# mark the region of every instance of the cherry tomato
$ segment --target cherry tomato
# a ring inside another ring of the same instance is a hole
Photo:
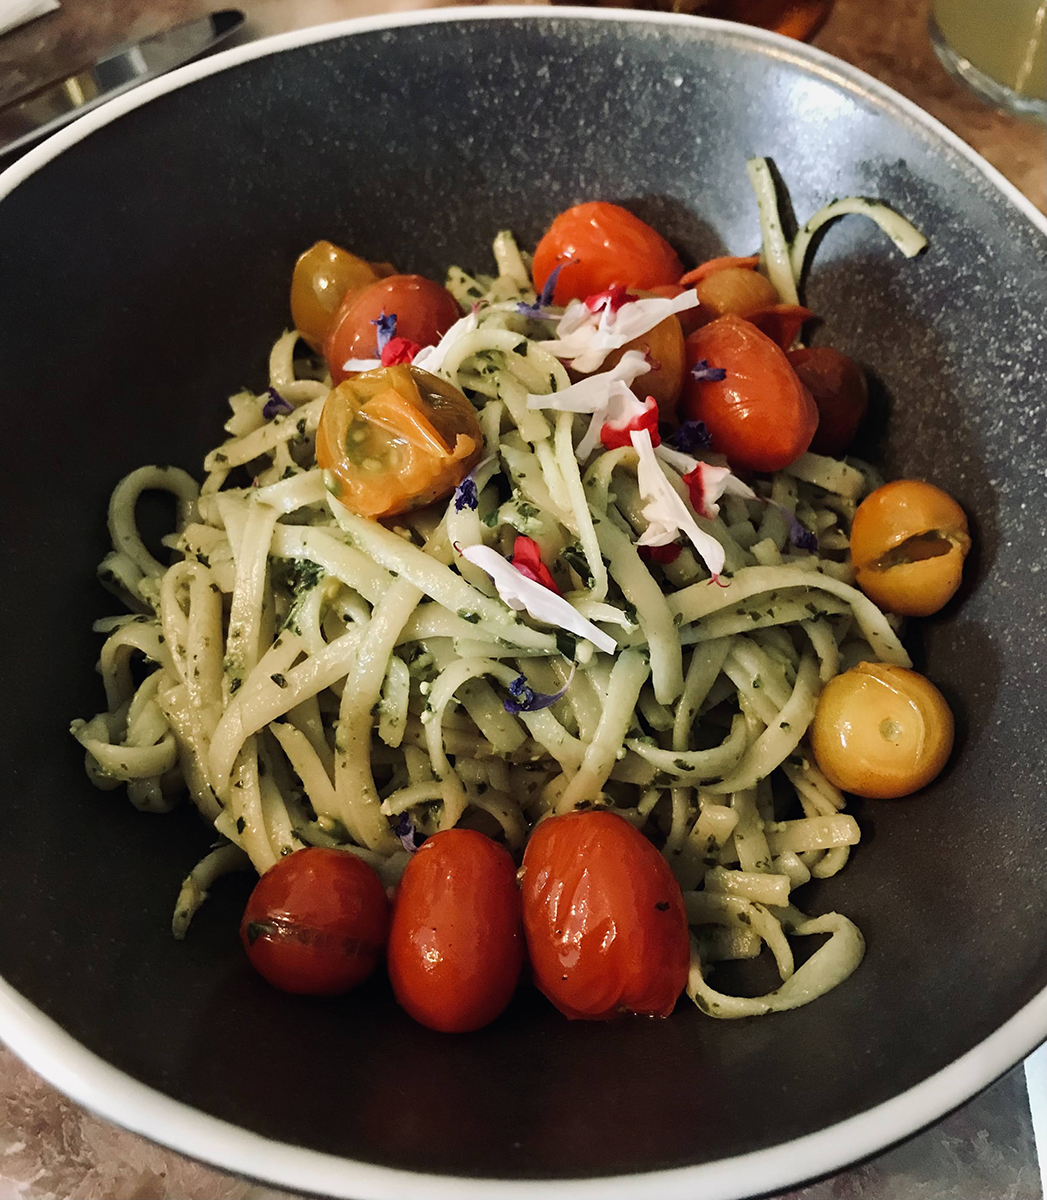
[[[555,267],[562,266],[554,292],[555,304],[565,304],[572,299],[582,299],[617,284],[633,289],[648,289],[676,283],[683,269],[674,250],[654,229],[625,209],[602,200],[574,206],[557,216],[535,250],[532,279],[539,294]]]
[[[710,432],[713,449],[726,455],[732,466],[771,472],[787,466],[808,448],[819,418],[814,401],[789,364],[783,350],[747,321],[729,314],[697,330],[686,341],[688,368],[702,361],[727,372],[723,381],[698,381],[686,374],[680,412],[687,419],[703,421]]]
[[[630,349],[646,355],[652,369],[634,380],[633,391],[640,397],[652,396],[658,404],[660,419],[672,423],[676,422],[676,408],[683,384],[685,361],[684,337],[680,322],[675,315],[671,315],[646,333],[632,340],[620,349],[612,352],[605,360],[600,372],[610,371]]]
[[[864,662],[831,680],[822,691],[810,732],[811,747],[820,768],[829,780],[842,789],[867,798],[894,798],[906,796],[930,783],[941,771],[951,751],[954,734],[954,720],[945,698],[929,680],[912,670],[889,664]]]
[[[668,1017],[686,983],[689,964],[689,932],[680,887],[659,851],[641,834],[618,814],[590,810],[542,820],[531,836],[523,857],[522,892],[525,933],[536,985],[568,1018],[605,1020],[627,1012]]]
[[[787,352],[799,335],[803,325],[814,316],[813,312],[802,305],[794,304],[774,304],[749,313],[746,318],[780,347]]]
[[[851,443],[868,407],[868,387],[864,373],[854,360],[832,347],[812,347],[789,351],[787,356],[798,376],[811,393],[819,414],[818,426],[810,447],[816,453],[832,456],[841,456]]]
[[[747,318],[752,313],[778,303],[779,299],[777,292],[769,280],[754,269],[730,265],[710,273],[695,284],[695,289],[702,306],[702,315],[706,323],[728,313]]]
[[[250,962],[268,982],[285,991],[302,994],[331,995],[345,992],[365,980],[373,971],[385,947],[390,922],[389,905],[383,885],[372,868],[349,852],[324,848],[306,848],[282,858],[259,879],[248,901],[239,931]]]
[[[320,351],[339,307],[348,293],[358,291],[381,278],[382,270],[328,241],[321,240],[304,252],[296,262],[292,278],[290,301],[291,313],[296,329],[314,350]]]
[[[453,296],[439,284],[418,275],[393,275],[376,281],[360,291],[348,294],[336,314],[324,344],[324,353],[334,382],[339,383],[355,373],[342,367],[348,359],[377,359],[377,331],[374,322],[383,315],[396,315],[396,335],[422,346],[435,345],[462,313]]]
[[[507,851],[485,835],[466,829],[452,829],[430,836],[412,858],[404,872],[395,898],[388,950],[388,970],[396,999],[413,1018],[429,1028],[444,1032],[469,1032],[490,1023],[503,1011],[515,991],[524,959],[524,943],[515,865]]]
[[[926,616],[938,611],[953,596],[961,581],[963,563],[971,545],[965,513],[949,495],[930,484],[914,480],[896,480],[873,491],[860,505],[852,522],[850,546],[858,586],[880,607],[903,615]]]
[[[329,473],[328,482],[340,502],[359,515],[378,518],[405,512],[449,495],[479,460],[484,442],[475,411],[462,393],[450,383],[413,366],[397,365],[361,374],[336,386],[325,400],[316,435],[316,464]]]
[[[752,270],[759,265],[759,255],[745,257],[729,256],[717,257],[704,262],[681,277],[678,282],[682,287],[693,286],[713,274],[726,268],[746,268]]]

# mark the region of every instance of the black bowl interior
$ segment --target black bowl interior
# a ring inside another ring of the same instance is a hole
[[[968,1051],[1047,985],[1047,899],[1041,859],[1047,836],[1041,678],[1045,662],[1044,478],[1047,240],[970,163],[903,111],[791,53],[734,31],[539,14],[511,20],[468,18],[337,38],[247,62],[163,96],[90,135],[30,177],[0,204],[0,368],[8,433],[3,482],[3,809],[0,971],[17,989],[103,1058],[170,1096],[263,1135],[377,1164],[477,1176],[580,1176],[703,1163],[813,1132],[897,1095]],[[176,462],[194,471],[220,434],[229,392],[264,383],[268,345],[286,325],[289,272],[297,253],[320,236],[438,278],[450,263],[489,270],[491,236],[505,226],[532,245],[554,213],[586,197],[619,200],[658,226],[690,261],[756,246],[759,228],[743,165],[750,154],[773,155],[801,218],[838,194],[884,197],[927,232],[930,250],[906,262],[869,223],[851,217],[824,237],[806,292],[824,322],[817,336],[870,365],[890,418],[875,447],[888,473],[929,477],[957,496],[971,515],[977,548],[961,598],[916,634],[915,655],[955,704],[962,740],[949,770],[919,799],[858,806],[864,841],[843,875],[807,889],[807,910],[847,912],[869,939],[865,965],[826,999],[785,1016],[718,1024],[683,1002],[667,1022],[567,1023],[527,988],[498,1022],[474,1036],[440,1036],[412,1024],[378,980],[339,1002],[310,1002],[272,992],[246,965],[235,934],[248,877],[223,881],[180,945],[168,933],[177,885],[212,838],[190,811],[151,817],[88,785],[67,723],[102,706],[91,620],[112,610],[93,573],[105,549],[105,503],[115,481],[141,462]]]

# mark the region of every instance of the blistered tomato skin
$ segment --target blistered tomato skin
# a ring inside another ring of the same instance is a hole
[[[370,976],[382,954],[388,937],[390,914],[384,887],[372,868],[348,852],[324,848],[306,848],[282,858],[259,879],[247,903],[241,925],[241,938],[251,964],[273,985],[288,992],[317,995],[335,995],[349,990]]]
[[[939,488],[918,480],[896,480],[875,490],[861,503],[852,522],[850,549],[859,588],[881,607],[901,615],[928,616],[942,608],[955,593],[961,581],[964,561],[971,545],[966,516],[958,504]]]
[[[654,229],[625,209],[602,200],[576,205],[557,216],[535,250],[532,279],[539,294],[554,269],[561,267],[554,293],[554,302],[560,305],[598,293],[616,284],[632,289],[649,289],[676,284],[682,273],[682,266],[674,250]]]
[[[524,854],[521,886],[527,946],[536,985],[561,1012],[573,1019],[606,1020],[628,1012],[667,1018],[686,984],[689,964],[689,932],[680,887],[661,854],[643,835],[617,814],[590,810],[542,820],[533,833]]]
[[[424,277],[416,275],[391,275],[348,295],[334,317],[324,344],[324,354],[335,385],[352,376],[354,372],[343,366],[350,359],[367,360],[379,357],[375,321],[382,316],[396,315],[396,335],[422,347],[434,345],[462,314],[456,300],[444,287]]]
[[[430,836],[413,856],[404,873],[395,898],[387,957],[389,975],[397,1001],[418,1022],[440,1032],[469,1032],[493,1021],[509,1003],[517,984],[524,959],[524,943],[515,864],[506,850],[484,835],[468,829],[452,829]]]
[[[940,691],[925,677],[912,670],[884,663],[861,663],[831,680],[822,691],[810,732],[811,746],[820,769],[838,788],[867,798],[884,799],[904,797],[928,785],[943,769],[953,746],[954,724],[952,713]]]
[[[729,314],[700,328],[686,339],[687,367],[680,405],[680,418],[703,421],[710,434],[713,450],[726,455],[732,467],[768,472],[785,468],[808,449],[818,423],[818,411],[809,392],[800,381],[781,348],[748,321]],[[699,381],[692,378],[689,370],[702,361],[727,373],[722,381]]]

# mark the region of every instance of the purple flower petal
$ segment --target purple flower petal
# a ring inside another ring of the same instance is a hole
[[[690,454],[698,450],[708,450],[711,445],[711,436],[706,426],[702,421],[684,421],[677,429],[663,439],[669,446],[681,452]]]
[[[549,694],[537,692],[530,687],[525,676],[520,674],[507,686],[511,697],[503,702],[504,710],[514,715],[524,712],[534,712],[550,707],[561,699],[568,689],[571,679],[557,693]]]
[[[411,853],[415,852],[420,846],[423,836],[418,832],[406,811],[400,813],[392,830],[400,841],[404,849]]]
[[[277,392],[271,385],[267,390],[270,399],[263,405],[262,413],[264,420],[270,420],[274,417],[281,414],[288,414],[294,411],[294,406]]]
[[[818,538],[813,532],[809,530],[787,509],[783,506],[777,505],[789,523],[789,542],[798,549],[817,554],[819,547]]]
[[[397,315],[393,314],[388,315],[383,311],[379,317],[370,322],[376,326],[376,340],[377,352],[376,357],[381,358],[386,345],[396,336]]]
[[[565,266],[569,265],[577,260],[572,259],[556,266],[548,277],[536,302],[532,304],[522,302],[517,305],[517,311],[522,315],[537,319],[558,319],[560,315],[559,311],[553,312],[555,290],[559,275]]]
[[[465,477],[455,490],[454,499],[455,511],[460,513],[464,509],[476,510],[478,506],[478,495],[476,482],[471,474]]]
[[[710,366],[707,360],[702,359],[696,362],[690,373],[693,379],[700,382],[716,382],[723,381],[728,373],[722,368]]]

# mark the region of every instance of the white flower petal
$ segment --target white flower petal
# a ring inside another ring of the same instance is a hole
[[[696,291],[692,289],[672,299],[657,297],[626,302],[613,314],[608,306],[593,314],[581,301],[572,301],[556,328],[556,339],[542,343],[543,348],[562,359],[569,360],[573,369],[586,373],[596,371],[610,352],[649,331],[670,315],[696,307],[699,303]]]
[[[631,433],[631,441],[639,456],[638,471],[638,486],[645,502],[642,512],[649,526],[637,541],[641,545],[664,545],[673,541],[682,533],[689,539],[714,577],[722,572],[725,560],[724,549],[715,538],[701,530],[684,502],[666,477],[653,449],[649,431],[639,430]]]
[[[474,311],[456,321],[447,331],[436,345],[423,348],[416,355],[412,364],[431,373],[437,373],[442,367],[449,351],[455,342],[478,327],[478,314]]]
[[[747,499],[756,499],[755,492],[732,474],[728,467],[708,463],[663,445],[655,447],[655,455],[682,475],[688,475],[696,471],[701,471],[702,496],[704,503],[700,515],[713,520],[719,513],[718,500],[725,494],[731,494]]]
[[[562,628],[590,641],[601,651],[614,654],[618,645],[610,636],[580,615],[569,602],[546,587],[526,577],[493,548],[477,544],[462,548],[461,555],[491,576],[501,600],[515,611],[524,610],[535,620]]]

